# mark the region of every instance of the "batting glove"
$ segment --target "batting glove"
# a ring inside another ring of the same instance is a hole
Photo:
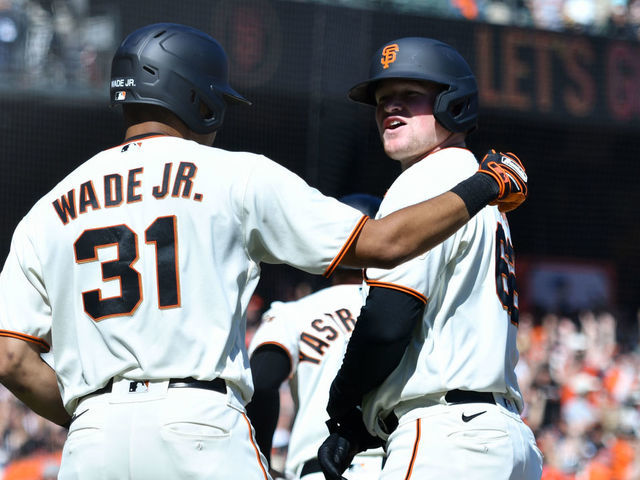
[[[497,198],[488,204],[497,205],[500,212],[507,212],[515,209],[525,201],[528,195],[528,178],[524,166],[516,155],[512,153],[507,153],[497,152],[492,148],[484,157],[480,163],[478,172],[488,175],[497,182],[499,190]]]
[[[347,480],[341,475],[350,465],[356,453],[351,441],[347,437],[343,436],[339,433],[335,432],[330,434],[325,440],[319,448],[318,453],[318,461],[326,480]]]
[[[359,408],[353,407],[340,420],[330,419],[326,422],[330,434],[320,447],[318,451],[318,461],[327,480],[343,480],[342,474],[350,465],[355,455],[365,450],[382,446],[384,442],[379,438],[370,434],[367,430],[362,419],[362,413]]]

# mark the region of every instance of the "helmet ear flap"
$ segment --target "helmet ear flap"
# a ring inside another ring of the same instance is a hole
[[[203,97],[194,92],[197,104],[193,107],[198,109],[200,120],[205,126],[218,126],[222,123],[227,105],[222,95],[215,92],[213,86],[211,89],[213,94]]]
[[[449,131],[456,132],[470,133],[477,128],[478,114],[478,97],[476,93],[470,93],[466,95],[460,95],[455,88],[451,88],[437,95],[434,105],[434,115],[437,121]]]

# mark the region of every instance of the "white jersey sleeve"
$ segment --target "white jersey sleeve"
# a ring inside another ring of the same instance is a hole
[[[249,348],[250,357],[258,347],[271,344],[279,347],[285,351],[290,358],[291,374],[295,371],[298,361],[299,338],[301,332],[301,328],[305,325],[302,319],[297,318],[297,310],[295,306],[295,302],[286,302],[276,301],[271,304],[269,309],[263,314],[261,322],[258,328],[253,335]]]
[[[345,205],[335,199],[325,196],[307,184],[299,177],[279,165],[264,158],[259,158],[251,174],[243,201],[244,230],[245,240],[250,252],[256,252],[260,256],[255,260],[270,263],[286,263],[310,273],[329,275],[337,265],[363,225],[366,218],[356,209]],[[341,230],[341,235],[336,235],[337,230]]]
[[[249,401],[253,391],[245,343],[245,312],[260,277],[260,262],[284,263],[315,273],[330,273],[366,220],[359,211],[313,189],[300,178],[263,156],[244,152],[229,152],[167,135],[137,139],[105,151],[79,166],[34,205],[15,231],[11,251],[0,277],[0,333],[36,343],[44,352],[50,347],[65,407],[72,413],[77,399],[105,385],[115,374],[138,380],[194,377],[203,380],[225,378],[239,406]]]
[[[42,266],[31,242],[25,234],[24,222],[20,222],[16,229],[12,239],[10,251],[0,275],[0,326],[3,334],[27,341],[37,346],[42,353],[49,352],[51,344],[51,310],[47,297],[46,288],[41,274]],[[23,314],[26,309],[30,314]]]
[[[505,393],[521,405],[521,397],[514,371],[518,356],[516,346],[517,296],[510,279],[513,275],[513,253],[506,217],[495,207],[486,207],[445,241],[428,252],[391,270],[367,269],[366,276],[368,285],[404,291],[425,303],[423,322],[414,332],[414,340],[410,342],[400,364],[380,387],[366,397],[364,404],[365,419],[372,431],[376,431],[378,415],[384,416],[402,404],[423,396],[444,394],[447,390],[458,389]],[[389,190],[381,206],[379,216],[410,204],[442,193],[477,170],[477,162],[469,151],[452,148],[432,154],[403,173]],[[428,196],[418,197],[426,189]]]

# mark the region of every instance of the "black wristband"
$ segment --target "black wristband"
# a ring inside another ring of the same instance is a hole
[[[464,201],[470,217],[472,217],[493,200],[497,198],[499,192],[499,188],[496,182],[489,175],[478,172],[477,173],[453,187],[451,191],[456,194]]]

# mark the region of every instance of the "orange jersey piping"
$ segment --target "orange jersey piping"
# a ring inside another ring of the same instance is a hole
[[[265,479],[266,480],[269,478],[261,461],[259,448],[257,446],[254,441],[252,427],[250,422],[246,415],[242,412],[242,416],[246,422],[249,430],[249,435],[250,441],[255,451],[258,462]]]
[[[416,298],[425,304],[428,302],[428,298],[424,295],[417,291],[408,287],[397,285],[392,283],[384,282],[373,280],[365,279],[365,281],[369,286],[373,286],[392,289],[403,292],[412,296]]]
[[[342,260],[344,256],[349,249],[352,245],[362,229],[364,225],[369,218],[366,214],[359,221],[338,254],[333,260],[323,275],[326,278],[330,277],[333,272],[338,265]]]
[[[416,437],[409,466],[404,480],[408,480],[411,478],[416,459],[421,435],[421,420],[417,418],[416,425]]]
[[[50,345],[44,340],[38,337],[33,336],[21,333],[4,330],[0,330],[0,336],[4,336],[18,339],[32,343],[38,345],[44,353],[49,352],[50,350]]]

